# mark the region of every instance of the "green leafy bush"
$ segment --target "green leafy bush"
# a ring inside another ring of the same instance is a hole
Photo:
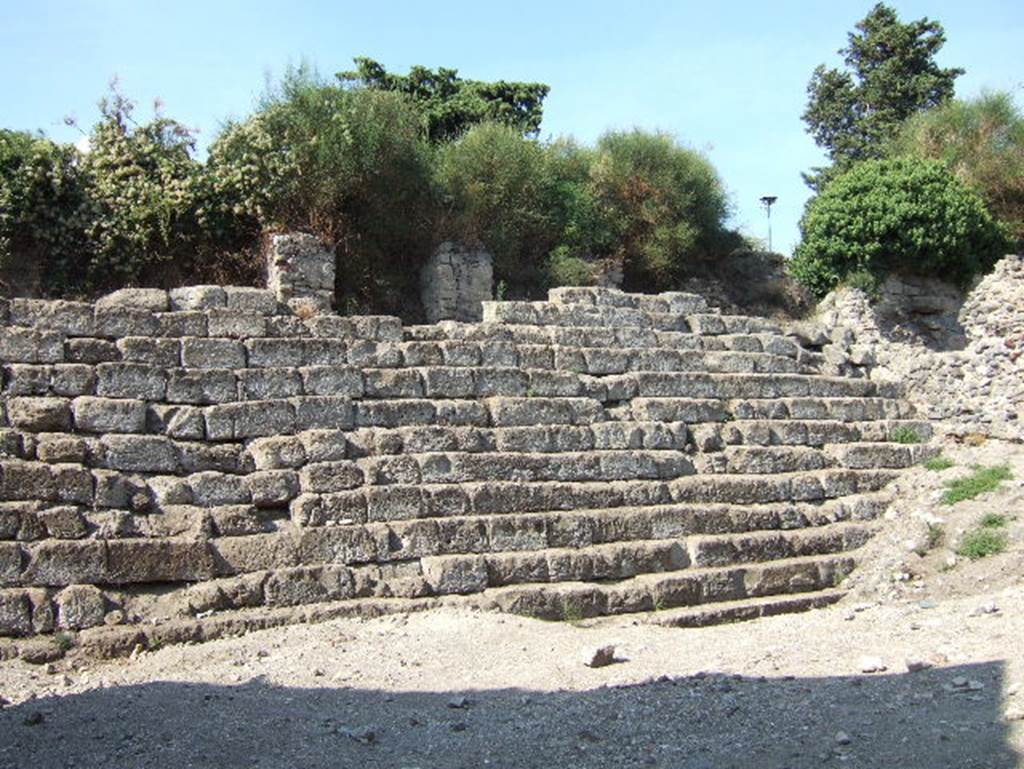
[[[821,297],[853,272],[866,271],[881,279],[891,273],[910,273],[935,276],[965,284],[974,274],[989,268],[1008,246],[1005,234],[994,221],[979,196],[951,174],[941,163],[907,158],[863,161],[831,182],[822,193],[810,201],[801,221],[802,240],[789,267],[794,277]]]
[[[416,270],[432,246],[433,200],[430,172],[430,150],[421,133],[420,116],[405,95],[384,91],[354,90],[326,84],[307,69],[288,71],[278,88],[266,96],[257,112],[245,121],[228,126],[211,147],[209,165],[212,206],[206,215],[222,218],[229,215],[246,217],[264,230],[285,229],[312,232],[337,250],[339,301],[360,308],[394,311],[400,308],[415,282]]]
[[[1024,115],[1007,92],[985,93],[973,100],[955,100],[917,115],[907,122],[889,150],[892,154],[939,160],[951,171],[981,194],[993,215],[1006,225],[1019,247],[1024,244]]]
[[[536,141],[525,138],[516,129],[496,123],[484,123],[469,129],[462,138],[439,149],[437,163],[437,183],[445,191],[447,206],[440,229],[458,240],[471,244],[482,243],[494,256],[495,279],[504,281],[515,290],[544,285],[544,260],[558,238],[558,224],[553,205],[556,197],[556,187],[542,146]]]
[[[41,274],[46,274],[48,291],[59,293],[75,288],[88,265],[85,210],[86,192],[79,166],[79,154],[74,147],[55,143],[45,138],[24,132],[0,130],[0,268],[15,279]]]
[[[615,255],[622,260],[626,289],[663,290],[673,286],[691,260],[709,257],[721,252],[725,234],[723,223],[727,213],[726,195],[713,166],[699,153],[682,147],[666,134],[633,130],[624,132],[609,132],[599,139],[590,173],[596,200],[608,213]]]

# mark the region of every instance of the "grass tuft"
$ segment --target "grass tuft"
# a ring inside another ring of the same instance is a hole
[[[922,465],[929,471],[937,472],[945,470],[955,466],[955,462],[947,457],[939,455],[926,460]]]
[[[975,560],[996,554],[1005,551],[1007,544],[1007,537],[1005,533],[999,530],[990,528],[977,528],[964,535],[956,552],[963,557]]]
[[[891,441],[901,444],[918,444],[923,442],[923,437],[917,430],[912,427],[906,425],[902,425],[894,429],[891,435]]]
[[[975,466],[974,471],[970,476],[947,482],[947,489],[940,500],[945,504],[950,505],[963,501],[972,499],[984,493],[995,490],[1003,481],[1012,479],[1012,473],[1008,465],[988,466],[990,467]]]
[[[998,513],[989,513],[984,515],[979,522],[979,527],[990,529],[997,529],[1005,527],[1007,524],[1009,519],[1006,515]]]

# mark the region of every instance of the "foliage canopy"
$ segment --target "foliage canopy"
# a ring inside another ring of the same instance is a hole
[[[849,34],[847,46],[838,52],[844,56],[845,70],[818,65],[807,88],[808,104],[802,117],[817,144],[825,150],[833,164],[833,169],[816,169],[804,179],[816,189],[858,160],[882,157],[885,143],[896,135],[904,121],[916,113],[943,103],[953,96],[955,79],[965,71],[959,68],[940,68],[933,59],[945,42],[943,27],[937,22],[924,18],[904,24],[892,8],[879,2],[856,26],[857,31]]]
[[[880,280],[890,273],[910,273],[928,275],[965,283],[976,273],[989,268],[1006,249],[1006,236],[989,214],[980,196],[951,174],[941,162],[908,158],[862,161],[834,179],[818,196],[810,201],[801,222],[802,240],[790,265],[791,273],[812,292],[822,296],[850,275],[866,272]]]

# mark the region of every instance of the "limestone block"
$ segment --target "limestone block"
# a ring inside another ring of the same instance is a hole
[[[59,300],[53,301],[34,299],[21,299],[15,298],[10,301],[10,322],[15,325],[27,326],[41,331],[53,331],[70,336],[91,336],[94,331],[94,309],[92,304]]]
[[[206,421],[206,435],[211,440],[229,440],[294,433],[296,424],[296,410],[288,400],[268,400],[210,406],[204,410]]]
[[[31,432],[60,432],[70,430],[71,412],[69,401],[63,398],[41,397],[15,397],[7,400],[7,416],[13,426]]]
[[[174,369],[169,371],[166,389],[166,399],[173,403],[202,405],[228,403],[238,400],[238,386],[236,376],[231,370],[216,369],[194,370]]]
[[[16,585],[21,573],[23,557],[21,547],[17,543],[9,542],[0,542],[0,585]]]
[[[324,493],[343,491],[355,488],[363,484],[364,480],[363,470],[353,461],[343,461],[313,463],[307,465],[300,470],[299,475],[300,486],[303,492]]]
[[[354,422],[354,414],[353,403],[347,396],[306,396],[291,399],[295,413],[295,429],[299,431],[315,429],[352,429]]]
[[[37,331],[33,329],[17,327],[5,327],[0,335],[0,360],[7,362],[37,363],[61,362],[64,358],[63,334],[51,331]]]
[[[29,548],[29,561],[23,579],[26,584],[45,586],[61,586],[73,584],[92,584],[104,582],[107,575],[107,543],[99,540],[76,540],[74,541],[47,541],[36,544]]]
[[[20,590],[0,590],[0,636],[18,636],[30,634],[33,630],[32,615],[32,605],[26,591]]]
[[[173,442],[164,436],[141,435],[120,435],[110,434],[101,437],[100,444],[104,453],[105,464],[109,469],[137,472],[174,473],[180,466],[179,453]]]
[[[369,369],[364,372],[366,396],[374,398],[418,398],[423,396],[422,382],[417,371],[408,369]]]
[[[128,336],[152,336],[156,335],[158,327],[157,319],[151,311],[134,307],[110,306],[96,305],[96,336],[114,338]]]
[[[493,259],[490,254],[480,249],[472,250],[447,241],[440,246],[421,271],[421,299],[428,322],[434,323],[440,320],[478,321],[483,319],[482,303],[492,299]]]
[[[71,505],[63,505],[42,510],[37,513],[37,519],[42,523],[50,537],[57,539],[80,539],[87,535],[88,527],[78,507]]]
[[[216,573],[216,567],[211,550],[205,541],[182,539],[120,539],[106,542],[108,564],[106,580],[90,580],[94,582],[104,581],[116,584],[155,582],[189,582],[212,578]]]
[[[103,339],[87,338],[74,338],[66,340],[65,347],[65,356],[67,361],[72,363],[93,364],[119,360],[121,354],[115,343]]]
[[[121,360],[160,366],[173,367],[178,365],[180,356],[179,343],[176,339],[169,339],[145,337],[124,337],[115,343],[121,355]]]
[[[272,572],[264,586],[265,602],[270,606],[287,606],[350,598],[355,595],[355,585],[351,571],[343,566],[326,566],[322,567],[301,567]]]
[[[309,308],[306,312],[329,312],[332,304],[335,282],[335,255],[313,236],[300,233],[285,233],[271,236],[267,249],[267,286],[275,295],[278,301],[296,309],[304,307]]]
[[[57,627],[68,630],[81,630],[103,624],[107,604],[102,592],[97,588],[91,585],[71,585],[60,591],[54,599],[57,609]]]
[[[171,289],[169,293],[171,310],[181,311],[198,310],[206,310],[225,307],[227,301],[224,289],[218,286],[210,285],[198,285]]]
[[[153,288],[128,288],[115,291],[99,299],[96,304],[97,309],[103,309],[115,307],[121,307],[147,310],[151,312],[161,312],[169,309],[169,300],[167,291]]]
[[[166,393],[166,371],[158,367],[134,363],[112,363],[97,364],[97,395],[115,398],[134,398],[146,400],[162,400]]]
[[[256,288],[229,286],[224,289],[226,297],[226,308],[233,311],[257,315],[275,315],[278,310],[278,301],[274,292],[269,290]]]
[[[468,594],[483,591],[488,585],[488,570],[486,560],[481,556],[442,556],[424,558],[422,563],[424,576],[434,594]]]
[[[246,353],[242,343],[236,340],[223,338],[184,338],[181,344],[181,353],[182,365],[187,368],[216,368],[227,369],[244,368],[246,364]]]
[[[306,351],[309,341],[281,338],[260,338],[246,340],[245,345],[249,366],[261,368],[293,368],[301,366],[309,361],[309,357]],[[341,362],[345,361],[343,348],[341,354]]]
[[[301,377],[297,371],[290,369],[247,369],[237,371],[239,396],[243,400],[261,400],[286,398],[303,394],[304,390]]]
[[[178,312],[155,313],[156,328],[155,336],[170,338],[193,337],[203,337],[208,335],[207,315],[203,312],[197,311],[182,311]]]
[[[78,431],[94,433],[138,433],[146,431],[146,407],[144,402],[140,400],[84,396],[75,399],[72,403],[75,427]]]
[[[344,459],[350,455],[350,443],[347,432],[343,430],[311,429],[303,432],[298,436],[301,441],[304,453],[309,462],[330,462]]]
[[[207,324],[209,336],[213,337],[248,338],[266,336],[266,320],[265,316],[229,310],[214,309],[207,312]]]
[[[95,393],[97,378],[93,367],[82,364],[65,363],[67,364],[55,364],[50,367],[50,388],[54,394],[69,397]]]
[[[211,507],[221,505],[233,505],[247,503],[251,501],[249,489],[245,477],[213,471],[205,471],[190,475],[187,480],[191,488],[193,504],[204,507]]]
[[[359,369],[346,366],[311,366],[300,369],[305,395],[324,395],[361,397],[364,393],[363,377]]]
[[[248,486],[252,502],[256,507],[286,507],[290,501],[298,495],[300,490],[299,474],[292,470],[268,470],[249,474],[245,479]]]
[[[202,410],[194,406],[152,404],[147,409],[146,418],[147,432],[161,433],[171,438],[183,440],[202,440],[205,435],[205,420]]]
[[[264,471],[299,467],[306,462],[306,450],[301,440],[295,436],[275,436],[271,437],[258,438],[250,442],[247,449],[253,460],[257,470]],[[342,438],[342,458],[344,455],[344,442]]]

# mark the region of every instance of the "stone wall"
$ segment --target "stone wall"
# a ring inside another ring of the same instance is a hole
[[[469,322],[482,320],[482,303],[492,299],[493,269],[492,255],[481,249],[471,249],[449,242],[444,242],[421,270],[421,298],[427,323],[435,323],[442,320],[452,320]]]
[[[926,449],[892,442],[896,429],[928,432],[909,406],[867,379],[822,376],[823,355],[804,349],[769,320],[720,314],[691,294],[633,295],[602,289],[556,289],[547,302],[486,302],[483,322],[404,327],[397,318],[309,314],[270,290],[198,285],[174,290],[129,289],[90,303],[17,299],[0,302],[0,636],[126,624],[152,629],[171,619],[229,611],[265,611],[329,601],[406,600],[465,595],[505,609],[552,617],[731,602],[729,612],[754,613],[836,599],[834,583],[853,566],[852,552],[871,534],[867,521],[885,507],[875,493]]]
[[[840,371],[849,365],[879,382],[899,382],[907,394],[930,418],[943,421],[943,428],[957,434],[978,433],[1013,440],[1024,439],[1024,256],[1007,256],[966,295],[949,285],[933,280],[890,279],[882,286],[878,299],[870,299],[860,290],[844,289],[831,293],[819,306],[816,319],[831,341],[827,353]]]

